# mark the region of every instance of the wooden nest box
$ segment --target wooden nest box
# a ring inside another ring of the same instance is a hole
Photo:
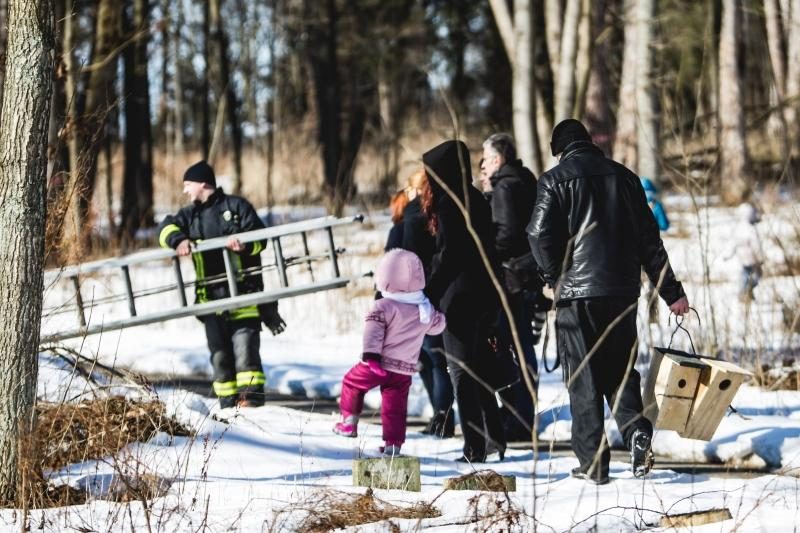
[[[713,436],[731,402],[743,381],[753,374],[730,362],[697,357],[681,351],[655,347],[645,385],[643,397],[646,416],[657,429],[675,430],[681,437],[709,441]]]

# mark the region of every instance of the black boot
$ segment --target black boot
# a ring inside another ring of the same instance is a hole
[[[632,466],[632,470],[635,477],[643,477],[649,473],[654,463],[654,457],[651,448],[651,436],[643,430],[636,430],[631,437],[630,449]]]

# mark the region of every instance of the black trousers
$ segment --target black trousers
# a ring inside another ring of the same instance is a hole
[[[639,374],[634,368],[637,355],[636,300],[629,297],[604,297],[568,301],[559,303],[556,319],[558,350],[569,395],[572,420],[572,447],[583,471],[602,476],[608,474],[610,451],[604,440],[604,400],[608,402],[626,445],[630,448],[630,439],[635,429],[642,429],[652,436],[652,424],[644,417]],[[619,318],[619,322],[611,328],[612,323]]]
[[[459,305],[447,313],[447,327],[443,335],[444,345],[450,377],[453,385],[464,441],[463,454],[471,461],[484,461],[489,444],[496,449],[504,451],[506,443],[497,402],[492,387],[485,382],[489,373],[495,371],[490,367],[494,358],[490,356],[488,339],[493,325],[496,319],[496,309],[480,309],[473,305]]]
[[[263,398],[263,393],[265,380],[260,355],[260,320],[254,318],[231,320],[225,315],[215,315],[203,316],[214,379],[214,390],[218,397],[240,396],[245,397],[253,396]]]

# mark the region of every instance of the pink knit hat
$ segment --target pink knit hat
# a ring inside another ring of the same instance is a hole
[[[421,260],[412,252],[402,249],[393,249],[386,253],[381,259],[378,265],[376,275],[376,286],[380,292],[404,293],[422,290],[425,286],[425,276]]]

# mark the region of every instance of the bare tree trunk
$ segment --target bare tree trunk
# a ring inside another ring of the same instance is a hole
[[[786,113],[787,109],[784,102],[786,91],[786,69],[784,57],[785,44],[784,39],[784,34],[780,18],[780,7],[777,0],[764,0],[764,13],[768,47],[772,76],[772,82],[769,89],[769,107],[775,109],[770,115],[767,125],[767,130],[771,138],[781,139],[784,147],[784,153],[789,154],[789,146]]]
[[[534,174],[540,174],[542,170],[542,159],[539,150],[534,121],[536,116],[534,95],[532,22],[533,12],[530,0],[515,0],[513,5],[514,13],[513,22],[505,0],[490,0],[491,7],[512,68],[512,119],[518,155],[525,165],[530,167]]]
[[[586,106],[584,115],[586,126],[594,141],[608,157],[612,154],[613,146],[613,133],[614,129],[613,116],[611,109],[611,88],[607,58],[610,51],[607,38],[593,47],[586,101]],[[592,37],[595,42],[606,27],[605,20],[607,4],[607,0],[595,0],[592,4]]]
[[[391,67],[384,58],[387,51],[383,49],[377,68],[377,76],[378,108],[381,124],[378,144],[383,166],[380,177],[381,189],[383,193],[388,193],[397,188],[398,170],[398,162],[395,157],[397,153],[394,148],[396,143],[394,117],[392,99],[392,82]]]
[[[125,162],[123,181],[123,195],[120,232],[126,245],[131,242],[139,228],[153,226],[153,163],[152,136],[150,118],[149,86],[147,66],[147,49],[148,37],[144,34],[124,50],[125,78],[125,142],[124,146]],[[129,35],[145,32],[149,23],[148,0],[133,0],[133,22],[128,24]]]
[[[325,180],[325,192],[329,198],[336,198],[338,186],[337,181],[342,149],[340,136],[341,124],[341,95],[337,54],[337,11],[335,0],[326,0],[326,18],[315,23],[309,30],[310,43],[308,49],[316,96],[319,127],[318,134],[321,145]]]
[[[85,110],[79,120],[77,135],[79,140],[76,165],[71,168],[72,185],[69,192],[70,204],[65,229],[71,248],[68,252],[68,259],[73,262],[79,261],[89,247],[89,225],[90,206],[96,184],[97,158],[106,134],[106,117],[114,103],[115,93],[114,81],[116,73],[116,57],[112,54],[119,42],[120,26],[120,8],[114,0],[99,0],[91,64],[84,68],[90,72],[87,85]]]
[[[544,6],[542,2],[533,2],[533,18],[532,29],[534,49],[534,60],[533,71],[534,75],[535,125],[538,142],[538,152],[541,157],[541,171],[545,171],[554,165],[555,159],[551,154],[550,143],[553,126],[554,92],[554,74],[552,70],[551,55],[548,44]]]
[[[722,20],[720,34],[719,57],[719,85],[720,83],[718,118],[720,126],[719,132],[721,194],[723,201],[730,205],[738,204],[747,198],[749,192],[748,159],[745,138],[744,116],[742,92],[742,81],[737,58],[740,42],[741,0],[730,0],[722,3]]]
[[[638,27],[635,22],[635,0],[624,0],[624,40],[623,63],[619,94],[619,104],[617,114],[617,127],[614,144],[613,158],[624,165],[632,168],[638,165],[636,123],[636,54],[638,49],[637,40],[637,33]]]
[[[6,66],[7,31],[8,15],[8,0],[0,0],[0,116],[2,116],[2,112],[3,90]]]
[[[258,106],[256,97],[257,85],[256,63],[257,57],[253,52],[253,47],[257,46],[259,15],[258,10],[260,6],[253,6],[254,12],[250,12],[251,3],[244,0],[237,0],[237,8],[242,25],[241,46],[241,58],[239,62],[244,82],[243,93],[244,110],[243,114],[252,129],[254,137],[252,141],[257,146],[261,146],[257,139],[259,128]]]
[[[211,141],[210,136],[210,129],[211,113],[210,109],[209,96],[211,69],[211,13],[210,0],[206,0],[203,4],[204,8],[203,28],[204,58],[206,69],[205,75],[202,76],[201,91],[201,99],[202,117],[200,126],[201,132],[201,151],[203,159],[208,160],[210,156]]]
[[[211,22],[217,47],[219,66],[219,87],[218,94],[221,98],[223,94],[226,100],[226,110],[231,136],[233,148],[233,162],[234,170],[231,183],[231,192],[237,195],[241,193],[242,165],[242,135],[238,117],[238,104],[233,81],[230,74],[230,66],[228,56],[228,41],[221,15],[222,0],[210,0],[211,8]]]
[[[53,210],[63,196],[64,183],[69,170],[69,156],[66,143],[60,138],[61,132],[64,131],[67,107],[65,89],[65,76],[54,78],[53,85],[48,134],[47,207],[48,215],[46,223],[45,244],[45,264],[57,241],[58,235],[53,232],[61,225],[52,219]],[[63,35],[66,9],[66,0],[55,0],[54,5],[54,13],[56,24],[56,35]],[[62,40],[57,40],[55,44],[56,72],[64,72],[64,53]],[[4,21],[0,23],[6,25]]]
[[[184,22],[182,2],[179,0],[176,4],[176,15],[173,34],[172,33],[174,56],[174,74],[173,78],[174,88],[174,130],[175,136],[174,147],[176,160],[182,161],[184,150],[184,113],[183,78],[181,73],[182,65],[180,52],[181,36],[181,29]]]
[[[37,378],[37,362],[42,305],[45,216],[46,155],[47,131],[53,71],[52,47],[54,42],[52,1],[11,0],[9,4],[7,66],[2,106],[15,112],[3,114],[0,120],[0,202],[4,207],[0,213],[0,301],[4,302],[0,316],[3,326],[0,330],[0,450],[0,502],[14,505],[18,500],[20,438],[32,428]]]
[[[64,227],[70,223],[67,219],[70,200],[69,191],[74,190],[77,174],[79,149],[78,128],[79,119],[78,100],[78,74],[74,52],[74,29],[76,16],[74,0],[65,0],[65,14],[63,24],[62,55],[65,71],[65,81],[64,85],[65,99],[65,124],[62,135],[67,147],[67,167],[53,191],[53,197],[49,207],[48,221],[50,239],[55,247],[54,251],[59,262],[66,258],[63,248]],[[73,230],[72,235],[77,235]]]
[[[567,0],[564,18],[560,57],[560,64],[558,72],[555,99],[554,120],[556,124],[565,119],[571,117],[575,93],[575,66],[578,44],[578,28],[580,20],[581,6],[581,0]]]
[[[169,117],[169,72],[168,67],[169,63],[168,59],[170,50],[170,18],[168,14],[170,11],[170,0],[161,0],[160,3],[161,18],[160,25],[162,56],[160,87],[156,125],[156,136],[157,142],[164,141],[165,148],[168,144],[167,140],[169,136],[167,132]]]
[[[591,67],[592,51],[594,45],[592,11],[592,0],[581,0],[581,11],[580,20],[578,28],[578,47],[575,72],[576,82],[576,88],[572,116],[576,118],[583,117],[586,104],[586,97]]]
[[[636,105],[638,110],[637,137],[637,155],[638,159],[637,172],[642,176],[646,176],[658,183],[660,175],[659,164],[659,133],[655,89],[653,83],[653,74],[652,70],[653,56],[651,45],[654,41],[654,34],[653,27],[656,14],[655,0],[638,0],[636,7],[637,44],[636,83]]]
[[[781,15],[783,38],[787,44],[791,37],[790,32],[792,31],[791,26],[792,2],[795,0],[779,0],[779,3]]]
[[[272,209],[274,201],[273,190],[275,147],[275,140],[277,125],[277,112],[276,108],[279,95],[277,93],[279,87],[277,70],[279,62],[275,59],[277,35],[277,27],[279,0],[272,0],[268,6],[270,15],[269,26],[270,30],[268,43],[269,47],[269,73],[267,81],[268,89],[270,89],[270,96],[267,101],[266,118],[267,125],[266,138],[266,157],[267,161],[266,180],[266,192],[267,224],[272,225]]]
[[[767,35],[767,40],[774,79],[779,97],[783,99],[786,86],[786,70],[784,58],[784,46],[783,31],[781,26],[780,15],[778,0],[764,0],[765,20]]]
[[[791,155],[793,159],[800,158],[800,125],[798,121],[800,113],[800,0],[791,0],[791,8],[787,26],[789,30],[787,70],[785,98],[789,100],[785,113],[786,121],[789,131],[789,137],[791,149]]]
[[[563,23],[562,0],[544,0],[544,15],[545,31],[550,60],[550,67],[553,74],[554,82],[556,86],[561,62],[562,31]]]

